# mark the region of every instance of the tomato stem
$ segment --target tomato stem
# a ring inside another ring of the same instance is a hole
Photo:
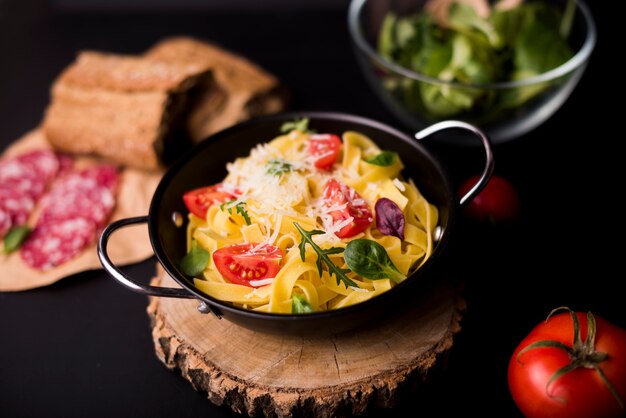
[[[580,329],[580,325],[576,313],[567,307],[562,306],[555,309],[550,312],[546,319],[546,324],[555,313],[562,310],[568,311],[573,323],[573,343],[571,348],[560,341],[550,340],[543,340],[534,342],[523,349],[517,355],[516,360],[521,363],[519,357],[526,352],[538,348],[555,348],[563,350],[568,354],[571,360],[570,363],[558,369],[550,378],[546,384],[546,395],[550,398],[566,403],[565,399],[551,395],[549,389],[551,384],[559,378],[572,371],[582,367],[596,370],[607,387],[621,408],[624,409],[624,402],[615,388],[606,376],[604,371],[600,365],[601,362],[605,361],[609,358],[609,354],[595,351],[596,322],[595,318],[591,312],[587,312],[587,337],[583,343]]]
[[[600,366],[596,364],[594,367],[598,372],[600,375],[602,379],[609,389],[618,403],[621,408],[624,409],[624,403],[617,391],[616,389],[609,380],[606,376],[603,370]]]

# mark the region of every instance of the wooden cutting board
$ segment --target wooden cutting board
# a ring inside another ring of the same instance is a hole
[[[460,331],[460,321],[465,308],[465,303],[455,286],[443,281],[416,300],[415,305],[401,317],[364,329],[326,337],[306,338],[265,334],[246,329],[211,314],[201,315],[197,309],[198,301],[168,298],[152,298],[148,310],[153,328],[152,333],[157,357],[170,369],[179,371],[192,385],[195,390],[206,392],[210,401],[218,405],[230,406],[234,411],[254,416],[301,416],[332,417],[363,413],[370,408],[392,407],[400,396],[410,396],[407,386],[416,390],[427,383],[427,377],[452,347],[454,334]],[[153,280],[154,285],[179,287],[174,281],[158,266],[157,275]]]

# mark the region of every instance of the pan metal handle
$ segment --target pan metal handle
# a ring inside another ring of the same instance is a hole
[[[465,122],[452,120],[436,123],[420,131],[415,134],[416,139],[421,140],[437,132],[448,129],[460,129],[468,131],[476,135],[482,143],[486,157],[484,169],[478,181],[474,185],[459,201],[461,207],[463,207],[474,199],[486,185],[492,177],[494,169],[494,161],[491,144],[489,139],[485,133],[475,126]]]
[[[102,265],[109,275],[118,281],[119,283],[133,291],[148,296],[152,296],[182,298],[196,298],[192,294],[183,289],[153,286],[140,283],[131,278],[125,274],[116,266],[112,262],[107,252],[107,247],[109,238],[112,233],[121,228],[131,225],[144,223],[148,222],[148,216],[142,216],[138,217],[128,218],[118,220],[108,225],[103,231],[99,239],[97,249],[98,256]]]

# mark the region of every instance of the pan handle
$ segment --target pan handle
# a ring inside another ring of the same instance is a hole
[[[172,297],[177,298],[194,298],[194,296],[184,289],[160,287],[143,284],[137,282],[125,274],[116,266],[112,262],[107,252],[107,246],[110,235],[117,230],[130,225],[144,223],[148,222],[148,216],[141,216],[139,217],[127,218],[118,220],[108,225],[103,231],[98,241],[97,252],[101,263],[106,271],[121,284],[133,291],[148,296]]]
[[[452,120],[436,123],[420,131],[415,134],[416,139],[421,140],[437,132],[447,129],[455,128],[469,131],[477,136],[481,141],[484,148],[486,160],[484,168],[480,178],[477,182],[460,200],[460,206],[462,207],[471,202],[486,185],[491,178],[494,170],[494,160],[490,141],[486,134],[473,125],[465,122]]]

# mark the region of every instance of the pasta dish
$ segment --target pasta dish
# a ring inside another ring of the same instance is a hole
[[[286,123],[282,135],[254,147],[248,156],[227,164],[227,175],[222,182],[187,192],[182,198],[190,211],[187,229],[187,254],[181,262],[181,271],[194,278],[195,286],[208,295],[246,309],[283,314],[318,312],[350,306],[370,299],[392,288],[421,266],[432,253],[434,230],[438,222],[438,209],[424,198],[413,181],[402,177],[403,164],[398,154],[379,148],[371,139],[357,132],[344,132],[341,139],[335,134],[309,132],[307,119]]]

